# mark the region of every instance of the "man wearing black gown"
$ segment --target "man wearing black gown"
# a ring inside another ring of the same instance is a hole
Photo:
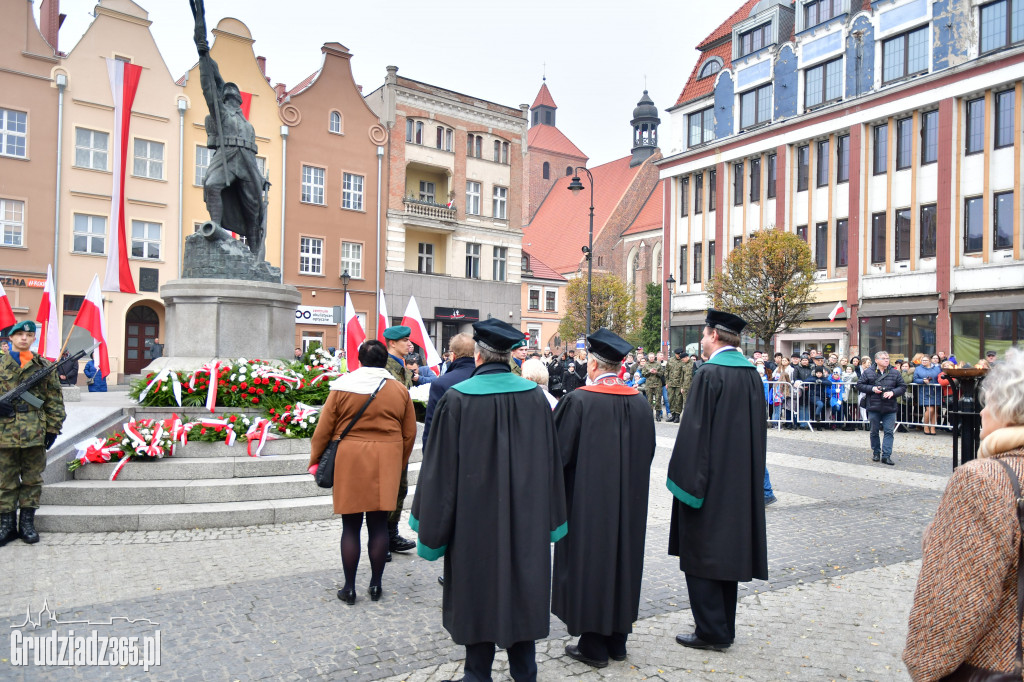
[[[511,676],[518,682],[536,681],[535,640],[548,636],[551,572],[550,543],[559,541],[567,532],[563,476],[550,404],[535,383],[511,374],[509,351],[525,338],[521,332],[500,320],[490,319],[474,324],[476,370],[470,378],[451,387],[436,404],[409,523],[418,533],[418,555],[432,561],[444,556],[443,624],[455,643],[466,646],[465,681],[489,680],[496,645],[507,649]]]
[[[567,510],[572,533],[555,546],[552,612],[562,620],[571,634],[580,636],[578,644],[566,646],[566,655],[600,669],[608,665],[609,658],[620,661],[626,658],[626,640],[638,616],[646,534],[650,469],[655,449],[655,427],[649,404],[634,388],[626,386],[617,375],[622,362],[632,345],[603,327],[590,336],[587,369],[591,383],[565,396],[557,407],[554,416],[565,480]]]
[[[669,465],[667,485],[674,495],[668,554],[678,556],[685,575],[696,632],[675,637],[678,643],[691,648],[725,650],[735,639],[735,618],[738,582],[768,578],[763,484],[766,459],[766,415],[763,385],[756,370],[736,348],[746,322],[737,315],[709,309],[702,339],[703,354],[709,359],[696,371]]]

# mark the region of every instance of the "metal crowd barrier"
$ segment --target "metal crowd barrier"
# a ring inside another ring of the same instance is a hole
[[[861,394],[856,390],[856,381],[820,384],[804,382],[798,386],[796,382],[770,381],[765,384],[767,418],[774,428],[781,429],[785,426],[808,429],[857,427],[870,424],[867,413],[860,405]],[[938,385],[907,384],[907,393],[897,400],[897,426],[920,428],[927,426],[952,430],[954,426],[956,406],[958,398],[954,391]]]

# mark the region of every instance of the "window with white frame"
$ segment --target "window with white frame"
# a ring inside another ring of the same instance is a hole
[[[529,348],[537,350],[540,348],[540,338],[542,334],[542,328],[538,325],[528,325],[529,344]]]
[[[771,43],[772,38],[771,21],[739,34],[739,56],[741,57],[758,51]]]
[[[466,264],[465,275],[467,279],[480,279],[480,267],[481,245],[477,243],[467,243],[466,248]]]
[[[704,109],[688,115],[688,126],[689,130],[688,141],[688,146],[691,147],[706,143],[715,139],[714,122],[714,107],[708,107]]]
[[[422,145],[423,143],[423,133],[424,125],[422,121],[415,121],[411,119],[407,119],[406,124],[406,142]]]
[[[843,12],[842,5],[842,0],[811,0],[804,3],[804,23],[803,28],[810,28],[827,21],[837,16]]]
[[[24,202],[16,200],[0,198],[0,246],[17,247],[24,246]]]
[[[0,108],[0,154],[14,157],[25,158],[27,154],[27,113],[23,112]]]
[[[106,217],[82,214],[75,214],[73,225],[73,251],[77,253],[101,255],[105,253]]]
[[[480,215],[481,201],[481,183],[473,181],[467,181],[466,186],[466,215]]]
[[[257,166],[260,176],[264,178],[268,178],[267,169],[267,162],[265,157],[256,156]]]
[[[417,272],[423,274],[432,274],[434,271],[434,244],[421,242],[418,245],[418,255]]]
[[[436,148],[445,151],[453,152],[453,129],[442,126],[436,126]]]
[[[838,100],[842,98],[843,75],[842,70],[842,57],[808,69],[805,73],[805,108],[809,109],[820,105]]]
[[[998,0],[981,6],[980,11],[980,51],[984,53],[1002,48],[1024,40],[1024,0]]]
[[[108,133],[82,128],[75,128],[75,166],[78,167],[99,170],[107,170],[108,146],[109,137]]]
[[[325,169],[317,167],[302,165],[301,198],[301,202],[321,205],[325,205]]]
[[[722,66],[722,62],[720,58],[712,57],[705,62],[702,66],[698,76],[698,80],[710,77],[721,71]]]
[[[299,260],[299,274],[319,275],[323,274],[323,240],[319,238],[309,237],[300,237]]]
[[[493,252],[493,258],[492,279],[496,281],[506,281],[506,275],[507,247],[494,247]]]
[[[926,73],[929,68],[928,26],[924,26],[883,41],[882,47],[883,65],[882,82],[887,83],[921,73]]]
[[[354,210],[363,210],[364,180],[364,176],[348,173],[343,173],[343,185],[342,208]]]
[[[335,134],[342,134],[342,118],[340,113],[336,111],[331,111],[329,118],[329,132]]]
[[[347,270],[350,276],[358,279],[362,279],[362,251],[363,245],[359,243],[343,241],[341,253],[341,271],[344,272]]]
[[[492,206],[494,218],[503,220],[507,219],[507,202],[508,188],[496,186],[493,189],[493,204]]]
[[[557,312],[557,288],[545,288],[545,312]]]
[[[529,287],[528,308],[531,311],[540,311],[541,289],[538,287]]]
[[[197,145],[195,159],[195,173],[194,184],[197,186],[203,186],[210,164],[213,152],[214,151],[205,146]]]
[[[134,161],[133,172],[135,176],[158,180],[163,179],[164,147],[163,143],[135,138],[134,144]]]
[[[131,232],[131,257],[136,258],[160,260],[161,230],[160,224],[145,221],[133,220]]]
[[[740,94],[741,116],[741,128],[745,129],[760,124],[770,122],[772,118],[772,84],[770,83]]]
[[[426,181],[419,181],[419,201],[435,202],[436,192],[436,186],[434,182]]]

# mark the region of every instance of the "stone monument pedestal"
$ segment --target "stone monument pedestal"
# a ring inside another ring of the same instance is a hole
[[[194,278],[170,281],[159,289],[166,311],[165,356],[153,361],[143,372],[157,372],[167,367],[177,370],[194,370],[216,359],[237,359],[287,360],[292,358],[294,346],[295,310],[301,302],[301,295],[294,286],[276,283],[230,279]]]

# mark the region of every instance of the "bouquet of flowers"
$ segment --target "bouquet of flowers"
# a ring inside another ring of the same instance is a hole
[[[78,454],[68,467],[70,472],[90,462],[100,463],[114,461],[121,462],[112,474],[110,480],[115,480],[129,459],[160,458],[173,455],[175,443],[180,436],[183,426],[175,414],[171,419],[162,420],[150,419],[132,420],[123,425],[123,429],[114,433],[105,439],[97,438],[76,445]]]
[[[302,403],[298,403],[294,405],[286,405],[284,409],[280,411],[274,409],[270,410],[272,420],[278,433],[283,437],[294,438],[311,438],[316,428],[319,416],[319,408],[309,406]]]

